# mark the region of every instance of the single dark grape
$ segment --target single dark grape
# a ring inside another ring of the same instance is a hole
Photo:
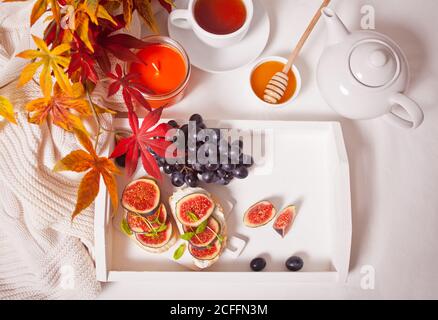
[[[228,180],[224,177],[225,178],[221,178],[216,182],[220,185],[221,185],[225,186],[229,184],[231,182]]]
[[[180,172],[173,172],[171,176],[171,183],[176,187],[182,187],[185,183],[185,175]]]
[[[235,164],[227,163],[228,164],[224,164],[222,165],[222,169],[226,171],[227,172],[232,172],[236,167],[236,165]]]
[[[216,163],[210,163],[206,165],[206,169],[210,171],[215,171],[219,169],[220,165]]]
[[[173,165],[167,164],[163,167],[163,169],[164,173],[169,174],[173,173],[174,171],[175,173],[175,167]]]
[[[117,165],[122,168],[125,168],[126,164],[126,154],[116,158],[115,160]]]
[[[208,172],[204,172],[201,176],[201,180],[205,182],[206,183],[210,183],[214,182],[215,178],[215,173],[211,171],[206,171]]]
[[[266,268],[266,260],[262,258],[259,257],[252,260],[250,264],[250,268],[254,271],[259,272]]]
[[[165,159],[165,158],[158,157],[157,159],[157,163],[159,167],[164,167],[167,163]]]
[[[247,178],[249,174],[248,169],[244,166],[238,166],[233,172],[234,176],[239,179],[243,179]]]
[[[287,269],[294,272],[300,271],[303,268],[304,264],[302,258],[295,256],[293,256],[288,259],[287,260],[285,264]]]
[[[193,173],[187,173],[185,177],[185,183],[190,187],[197,187],[199,181],[197,175]]]
[[[199,125],[203,123],[203,119],[202,116],[198,114],[195,114],[191,116],[189,120],[189,121],[193,121],[196,122],[197,125]]]
[[[174,128],[178,128],[179,127],[178,123],[174,120],[170,120],[168,123],[168,125],[169,125]]]
[[[232,172],[227,172],[224,177],[226,179],[229,181],[233,180],[234,178],[234,173]]]

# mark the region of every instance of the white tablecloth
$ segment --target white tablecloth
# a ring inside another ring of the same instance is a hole
[[[121,283],[105,285],[101,298],[176,299],[198,299],[202,298],[239,299],[275,298],[279,299],[322,298],[438,298],[438,245],[437,241],[438,219],[438,44],[436,40],[438,27],[438,1],[432,0],[335,0],[332,5],[350,29],[359,29],[361,5],[370,4],[375,8],[377,30],[385,33],[394,38],[404,50],[410,63],[413,78],[408,94],[420,103],[425,113],[425,122],[419,129],[412,131],[396,128],[381,120],[358,122],[342,119],[329,108],[318,92],[315,77],[315,68],[324,45],[326,33],[321,22],[306,45],[298,63],[303,75],[303,91],[295,103],[283,109],[270,110],[254,102],[248,89],[249,67],[221,75],[211,75],[195,69],[191,80],[189,92],[183,102],[166,112],[166,116],[185,119],[189,114],[198,112],[211,119],[324,120],[338,120],[342,123],[350,161],[353,210],[353,236],[350,275],[347,284],[284,284],[276,287],[265,284],[234,285],[225,283],[214,283],[214,291],[211,283],[199,283],[196,290],[185,290],[183,297],[178,291],[156,288],[152,291],[143,283]],[[287,55],[297,41],[320,2],[316,0],[264,0],[272,21],[272,34],[264,55]],[[374,266],[376,279],[374,290],[361,290],[362,266]]]

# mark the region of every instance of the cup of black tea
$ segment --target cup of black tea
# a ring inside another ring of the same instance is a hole
[[[173,10],[170,16],[170,21],[174,26],[185,29],[192,29],[198,38],[205,43],[216,48],[222,48],[234,45],[244,38],[249,29],[253,16],[253,0],[189,0],[188,9]]]

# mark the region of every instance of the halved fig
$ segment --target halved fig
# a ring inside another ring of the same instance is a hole
[[[270,222],[276,215],[276,210],[274,206],[271,202],[267,201],[261,201],[250,207],[246,212],[244,216],[244,222],[247,227],[255,228],[263,226]]]
[[[123,192],[122,197],[122,206],[127,210],[131,212],[137,213],[145,216],[154,214],[159,206],[160,202],[160,190],[156,182],[149,178],[143,178],[133,181],[126,186]]]
[[[213,217],[210,217],[206,228],[202,233],[197,234],[190,240],[190,244],[194,246],[199,248],[203,248],[208,246],[215,240],[217,236],[220,232],[220,225],[218,221]],[[184,232],[188,233],[189,232],[196,232],[196,228],[195,228],[184,226]]]
[[[189,244],[189,251],[191,255],[195,258],[199,260],[212,260],[216,258],[220,253],[222,248],[221,242],[219,241],[215,241],[215,242],[208,246],[204,248],[200,248],[196,247],[191,244]]]
[[[133,212],[127,212],[126,216],[126,220],[128,225],[132,232],[137,233],[148,233],[152,231],[151,227],[154,228],[158,228],[159,226],[167,221],[167,211],[165,205],[161,204],[159,208],[155,214],[145,217]]]
[[[136,234],[135,236],[139,243],[146,247],[151,248],[160,248],[164,246],[172,239],[173,233],[173,227],[171,221],[169,221],[166,225],[166,230],[165,230],[154,235],[142,233]]]
[[[179,200],[176,205],[175,212],[178,219],[181,224],[188,227],[198,227],[202,223],[208,219],[213,213],[215,208],[215,204],[211,198],[205,194],[201,193],[193,193],[195,194],[188,195]]]
[[[289,206],[280,212],[273,225],[274,230],[279,233],[284,238],[286,234],[292,225],[296,216],[296,211],[295,206]]]

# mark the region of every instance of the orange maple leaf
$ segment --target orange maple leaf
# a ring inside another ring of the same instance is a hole
[[[76,136],[85,150],[77,150],[72,152],[56,164],[54,171],[60,171],[87,172],[81,182],[78,191],[76,207],[72,215],[72,220],[85,209],[88,208],[95,199],[99,191],[100,177],[102,176],[110,196],[112,205],[115,211],[118,207],[118,199],[116,179],[114,175],[121,173],[111,160],[105,157],[98,157],[88,136],[82,130],[74,130]]]
[[[40,125],[45,122],[49,118],[56,125],[70,132],[76,129],[86,132],[80,117],[87,117],[92,115],[92,111],[88,102],[84,98],[84,89],[80,83],[75,83],[72,87],[72,95],[62,91],[59,85],[55,84],[53,96],[48,98],[46,97],[33,100],[26,104],[25,109],[29,113],[28,122]]]

